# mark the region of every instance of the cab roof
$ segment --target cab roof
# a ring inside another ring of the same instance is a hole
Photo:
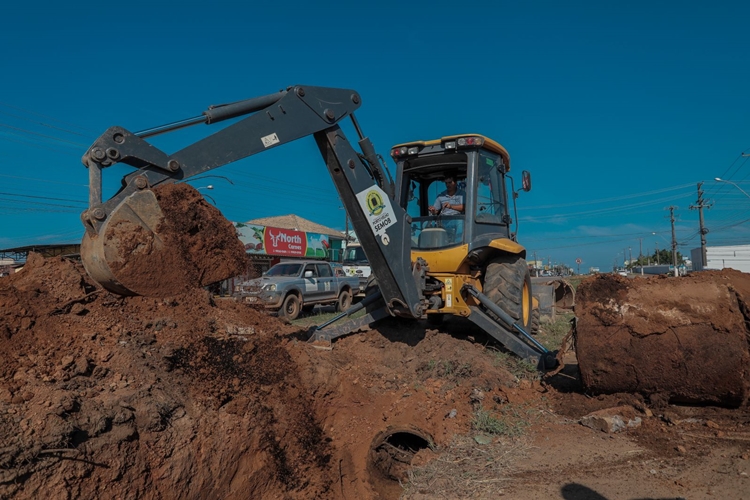
[[[499,143],[481,134],[460,134],[458,135],[445,136],[438,139],[423,141],[415,141],[394,145],[391,149],[403,147],[410,147],[415,146],[420,147],[431,146],[441,144],[447,141],[456,140],[463,137],[481,137],[484,141],[482,148],[486,149],[502,156],[508,172],[510,169],[510,156],[506,149]]]

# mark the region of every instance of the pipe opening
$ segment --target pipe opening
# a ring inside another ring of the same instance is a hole
[[[426,433],[418,429],[392,429],[381,433],[373,440],[370,450],[369,462],[371,466],[382,478],[394,481],[405,481],[414,456],[421,450],[429,448],[433,438]]]

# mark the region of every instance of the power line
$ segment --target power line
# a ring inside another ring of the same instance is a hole
[[[93,135],[96,133],[78,125],[67,122],[33,111],[3,102],[0,102],[0,106],[4,106],[8,108],[14,109],[21,112],[37,116],[65,125],[83,130],[89,133]],[[78,135],[76,132],[68,131],[70,133]]]
[[[27,134],[37,136],[48,139],[73,145],[82,149],[87,146],[80,143],[73,142],[68,140],[45,134],[24,129],[10,125],[2,123],[0,123],[0,127],[2,127]]]
[[[540,206],[524,207],[525,210],[563,208],[572,206],[589,205],[618,201],[667,192],[685,188],[693,186],[693,183],[680,185],[646,192],[595,200],[589,200],[578,202],[554,205],[544,205]]]

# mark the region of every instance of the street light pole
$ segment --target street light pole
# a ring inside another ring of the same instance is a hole
[[[207,174],[208,175],[203,175],[196,177],[192,177],[187,179],[181,182],[191,182],[197,180],[208,178],[220,178],[225,180],[230,183],[228,184],[234,185],[234,183],[230,178],[221,175]]]
[[[214,189],[213,185],[208,185],[206,186],[198,187],[195,189],[199,191],[202,189],[212,190]],[[215,206],[216,204],[216,203],[215,199],[207,194],[202,195],[206,198],[210,199],[212,201]]]
[[[746,196],[750,199],[750,195],[746,192],[738,185],[734,182],[733,181],[725,180],[717,177],[716,176],[715,181],[728,183],[733,185],[738,189]]]
[[[699,182],[697,185],[698,193],[698,199],[695,205],[689,205],[691,210],[697,209],[699,212],[699,229],[701,240],[701,271],[707,266],[707,248],[706,235],[709,231],[705,226],[704,222],[703,211],[704,208],[711,209],[712,203],[706,201],[702,198],[703,192],[701,189],[703,182]]]

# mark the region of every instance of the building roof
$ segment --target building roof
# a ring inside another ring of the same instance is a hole
[[[321,225],[295,215],[291,214],[288,215],[260,218],[251,220],[243,223],[249,225],[258,225],[274,227],[284,229],[288,229],[306,232],[322,234],[338,238],[345,239],[345,235],[340,231]]]
[[[0,249],[0,258],[9,258],[18,261],[25,261],[29,252],[41,253],[43,257],[68,256],[76,256],[80,254],[80,243],[64,243],[62,244],[55,244],[33,245],[4,249]]]

